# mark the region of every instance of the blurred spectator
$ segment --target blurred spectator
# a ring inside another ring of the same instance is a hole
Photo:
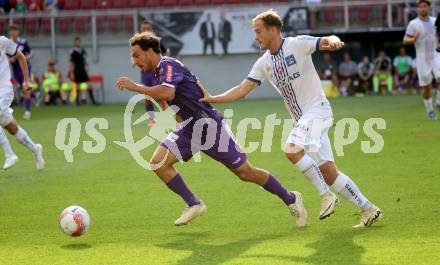
[[[403,47],[400,47],[399,55],[394,58],[394,73],[395,71],[394,79],[395,85],[398,91],[401,92],[405,92],[404,89],[409,89],[411,74],[411,69],[412,59],[411,57],[407,55],[405,47],[401,46]]]
[[[222,45],[223,50],[223,54],[226,55],[228,54],[228,45],[231,40],[232,31],[232,27],[230,21],[227,20],[224,13],[222,11],[220,15],[221,20],[219,23],[219,25],[218,38]]]
[[[71,92],[73,85],[74,82],[73,73],[72,69],[69,69],[66,76],[67,76],[66,80],[62,83],[61,88],[61,92],[60,92],[63,106],[64,105],[66,105],[68,101],[68,96]]]
[[[8,59],[12,65],[13,73],[15,78],[17,82],[17,88],[21,91],[23,104],[25,109],[23,117],[25,119],[30,119],[31,114],[32,98],[32,90],[23,90],[23,86],[24,78],[19,62],[13,57]],[[33,56],[32,51],[26,39],[20,37],[20,29],[18,25],[13,24],[9,26],[8,32],[11,39],[17,44],[17,48],[25,55],[27,62],[30,73],[31,71],[31,65],[29,61]]]
[[[207,20],[201,24],[199,32],[200,38],[202,39],[203,45],[203,55],[206,55],[206,51],[208,46],[210,46],[212,55],[215,55],[215,41],[216,35],[214,23],[212,21],[212,16],[209,12],[207,15]]]
[[[0,0],[0,13],[8,13],[10,11],[11,7],[10,2],[9,4],[9,0]]]
[[[353,94],[353,88],[352,86],[357,77],[358,68],[356,63],[355,62],[351,60],[351,56],[349,52],[344,52],[344,60],[339,66],[340,87],[340,91],[343,96],[347,96],[349,94]]]
[[[335,65],[332,61],[331,55],[328,53],[324,53],[323,58],[323,62],[319,67],[318,72],[321,80],[331,80],[334,86],[337,87],[338,81],[336,69]]]
[[[73,85],[71,93],[71,101],[74,102],[75,100],[78,106],[80,104],[79,99],[77,96],[77,92],[80,91],[81,93],[81,103],[85,104],[87,102],[86,97],[87,97],[86,93],[88,92],[91,100],[94,105],[97,105],[96,101],[95,101],[92,89],[91,90],[88,83],[89,81],[88,68],[87,64],[86,59],[87,54],[84,48],[81,47],[81,41],[80,37],[75,37],[74,42],[74,49],[70,53],[70,67],[73,72],[74,85]]]
[[[50,12],[54,12],[58,11],[58,0],[45,0],[44,3],[44,10]]]
[[[39,11],[41,11],[41,7],[38,2],[37,0],[30,0],[28,3],[28,11],[34,12]]]
[[[358,66],[359,87],[359,90],[356,92],[361,92],[369,94],[371,94],[371,82],[375,69],[374,65],[372,63],[371,64],[368,56],[364,56],[362,61]]]
[[[48,67],[46,71],[44,73],[42,78],[42,82],[44,94],[44,101],[45,105],[54,104],[56,103],[56,99],[59,98],[60,92],[61,81],[62,79],[60,71],[58,71],[55,67],[56,64],[54,60],[50,59],[49,59],[48,63]]]
[[[391,70],[391,59],[387,56],[386,55],[385,51],[381,50],[379,53],[378,57],[374,60],[375,70],[375,74],[373,77],[373,89],[374,93],[378,94],[379,92],[379,88],[382,87],[386,87],[388,92],[388,93],[392,93],[393,87],[393,80]],[[381,90],[381,92],[384,96],[386,94],[386,90]]]
[[[25,2],[23,1],[25,0],[17,0],[16,2],[15,11],[18,13],[23,13],[27,11],[27,7]]]

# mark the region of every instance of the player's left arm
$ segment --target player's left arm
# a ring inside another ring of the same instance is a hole
[[[158,85],[150,87],[141,85],[134,82],[127,77],[122,77],[120,78],[119,78],[116,84],[118,88],[122,90],[125,89],[142,94],[148,95],[149,96],[157,100],[164,100],[169,101],[173,99],[174,99],[175,93],[175,89],[167,86],[162,85]]]
[[[23,76],[24,81],[22,85],[24,90],[27,90],[31,88],[30,81],[30,77],[29,70],[26,57],[20,50],[17,50],[17,52],[15,56],[14,56],[19,62],[21,70],[22,70]]]
[[[332,36],[321,37],[319,40],[319,50],[328,51],[335,51],[340,49],[344,47],[345,43],[340,40],[340,38],[334,35],[330,35]]]

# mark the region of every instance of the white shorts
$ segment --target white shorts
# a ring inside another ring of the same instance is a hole
[[[427,64],[426,62],[417,60],[417,71],[418,81],[420,86],[426,86],[431,84],[434,76],[436,79],[440,78],[440,56],[435,56],[435,57],[432,64]]]
[[[14,98],[14,94],[12,90],[5,92],[4,91],[0,91],[0,125],[3,127],[10,123],[13,119],[12,112],[11,114],[10,107],[12,102]]]
[[[303,114],[303,115],[298,121],[287,138],[286,145],[293,144],[302,149],[320,166],[321,165],[328,161],[334,162],[334,158],[328,134],[329,129],[333,126],[333,119],[330,106],[328,105],[329,110],[324,106],[309,112]]]

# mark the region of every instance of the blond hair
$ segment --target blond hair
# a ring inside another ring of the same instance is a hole
[[[254,17],[252,21],[254,23],[258,20],[264,21],[263,22],[266,27],[276,27],[280,32],[283,25],[283,22],[281,18],[278,14],[277,12],[272,9],[269,10],[264,12],[263,12]]]

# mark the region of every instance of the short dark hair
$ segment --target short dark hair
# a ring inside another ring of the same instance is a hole
[[[77,35],[74,39],[74,41],[80,40],[79,41],[82,39],[78,36]]]
[[[130,46],[133,46],[138,45],[142,50],[146,51],[150,48],[156,53],[160,54],[161,53],[160,46],[160,40],[154,33],[150,32],[144,32],[142,33],[137,33],[132,36],[129,40]]]
[[[8,27],[8,31],[15,30],[19,31],[20,29],[20,27],[16,24],[12,24]]]
[[[253,23],[254,23],[258,20],[262,20],[265,26],[268,27],[273,26],[280,30],[280,32],[283,25],[283,22],[281,18],[277,13],[277,12],[271,9],[269,10],[259,14],[255,17],[253,19]]]
[[[146,24],[153,25],[153,22],[151,20],[147,19],[146,19],[141,23],[142,25]]]
[[[416,3],[416,7],[420,6],[419,5],[419,4],[423,3],[427,4],[430,8],[431,4],[431,1],[429,0],[417,0]]]

